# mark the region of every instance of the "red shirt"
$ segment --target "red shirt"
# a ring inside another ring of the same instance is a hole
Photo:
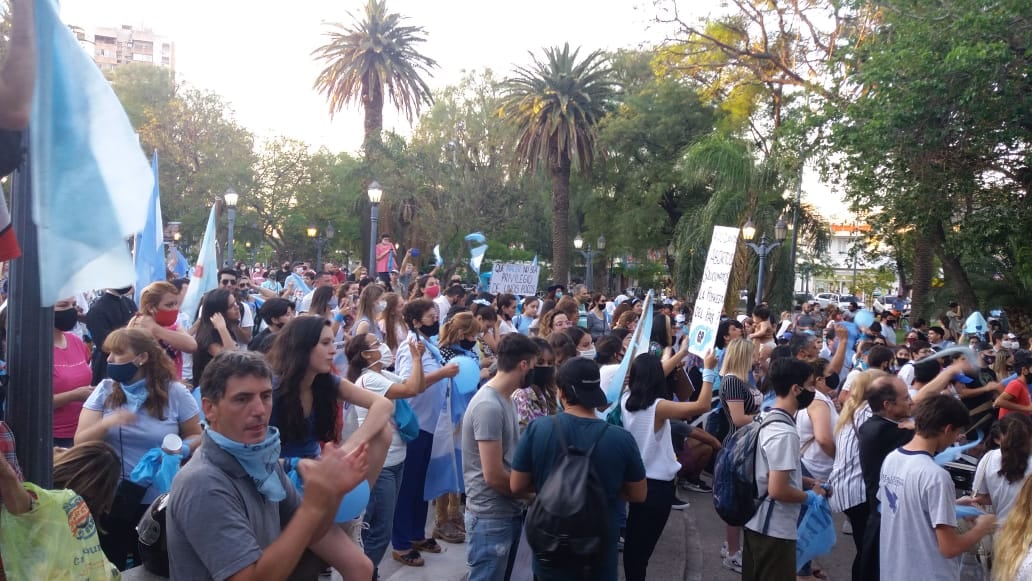
[[[1020,379],[1015,379],[1006,386],[1004,393],[1010,394],[1013,400],[1016,404],[1025,406],[1032,405],[1032,397],[1025,382]],[[998,418],[1002,418],[1009,413],[1017,413],[1012,410],[1000,408]]]
[[[53,350],[53,391],[55,395],[73,390],[80,387],[91,385],[92,374],[89,364],[89,353],[83,342],[74,333],[64,332],[67,344],[65,348],[61,349],[55,346]],[[74,438],[83,402],[79,401],[67,404],[54,410],[53,425],[53,433],[55,438]]]

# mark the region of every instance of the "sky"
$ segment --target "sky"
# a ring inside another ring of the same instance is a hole
[[[311,87],[321,67],[311,56],[311,51],[322,44],[327,22],[351,23],[349,13],[360,14],[365,0],[296,0],[286,3],[267,0],[61,0],[61,11],[66,23],[87,27],[128,25],[146,27],[171,38],[175,44],[177,78],[193,86],[218,93],[230,103],[237,120],[260,138],[284,135],[335,151],[356,152],[362,141],[362,111],[357,107],[345,108],[331,120],[325,98]],[[457,83],[467,71],[489,68],[501,77],[530,60],[529,50],[539,54],[541,48],[569,42],[572,47],[582,46],[582,54],[598,49],[632,48],[661,43],[670,29],[654,22],[657,11],[652,0],[522,0],[516,3],[493,0],[388,0],[388,10],[408,16],[406,24],[424,27],[427,40],[419,51],[439,62],[428,82],[433,90]],[[803,188],[814,193],[808,197],[825,215],[837,212],[836,198],[813,176],[807,176]],[[717,11],[717,0],[681,0],[682,18],[691,19]],[[384,128],[406,135],[412,131],[406,120],[398,116],[388,103],[384,111]]]

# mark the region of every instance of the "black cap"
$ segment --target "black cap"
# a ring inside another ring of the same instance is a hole
[[[606,396],[601,386],[599,367],[595,362],[581,357],[576,357],[567,361],[559,368],[557,376],[557,385],[567,393],[571,392],[576,398],[578,405],[588,408],[597,408],[609,405]]]
[[[1021,369],[1023,367],[1032,367],[1032,351],[1021,349],[1017,349],[1013,354],[1014,363],[1013,367],[1016,371]]]

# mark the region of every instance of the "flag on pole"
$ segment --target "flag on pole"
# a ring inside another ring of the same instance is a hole
[[[532,266],[538,266],[538,255],[534,255],[532,262]]]
[[[144,228],[154,178],[136,134],[109,83],[66,25],[60,20],[56,0],[35,1],[37,66],[30,136],[33,186],[33,219],[38,230],[42,306],[52,306],[57,300],[91,289],[130,286],[136,279],[133,260],[125,241]]]
[[[213,206],[210,212],[198,259],[191,275],[189,287],[180,307],[180,312],[186,316],[187,326],[192,325],[199,309],[202,295],[218,287],[218,266],[216,254],[216,208]]]
[[[480,231],[465,235],[465,241],[478,244],[477,246],[471,246],[470,250],[471,256],[469,264],[479,277],[481,267],[484,256],[488,247],[486,242],[486,238]]]
[[[652,291],[650,291],[645,300],[644,318],[636,326],[622,360],[610,383],[602,386],[610,405],[606,411],[598,414],[600,418],[605,419],[609,412],[619,404],[619,399],[631,364],[637,355],[647,352],[651,334],[652,320]]]
[[[436,244],[433,249],[433,253],[435,257],[435,263],[437,267],[443,266],[444,262],[440,252],[440,244]]]
[[[144,228],[135,238],[134,251],[134,258],[136,274],[135,293],[136,304],[140,304],[140,298],[142,289],[153,282],[166,280],[166,270],[163,222],[162,218],[158,177],[158,153],[155,149],[152,160],[152,167],[154,183]]]

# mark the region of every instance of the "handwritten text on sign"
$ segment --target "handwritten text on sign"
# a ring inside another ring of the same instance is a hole
[[[739,234],[739,228],[715,226],[708,253],[703,276],[696,302],[689,333],[689,352],[701,356],[714,345],[726,294]]]
[[[517,295],[534,295],[537,291],[540,266],[509,263],[495,263],[493,267],[489,290],[492,293],[509,293]]]

